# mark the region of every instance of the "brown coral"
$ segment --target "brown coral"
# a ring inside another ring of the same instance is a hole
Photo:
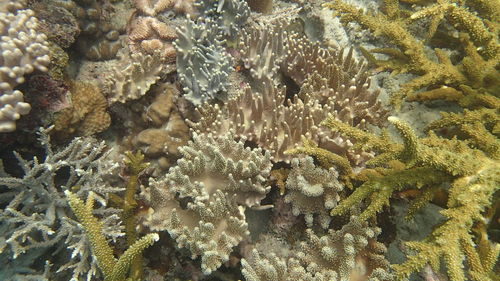
[[[106,99],[101,93],[99,88],[91,83],[81,82],[72,82],[70,89],[72,106],[59,112],[54,123],[55,125],[55,133],[62,137],[69,136],[75,134],[82,136],[88,136],[103,131],[108,128],[111,122],[110,116],[106,110],[108,105]]]
[[[133,52],[143,52],[147,54],[152,54],[159,50],[162,56],[167,62],[171,62],[175,61],[176,53],[172,43],[177,38],[175,29],[153,17],[141,17],[139,16],[132,20],[128,34],[129,46]]]

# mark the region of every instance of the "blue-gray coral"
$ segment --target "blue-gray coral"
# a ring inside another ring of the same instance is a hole
[[[216,99],[224,101],[228,98],[226,91],[229,84],[228,78],[229,74],[232,70],[231,59],[222,46],[222,42],[216,28],[214,28],[215,23],[210,20],[195,22],[188,18],[185,23],[178,31],[178,38],[174,43],[177,53],[177,72],[181,83],[185,92],[185,98],[197,105],[209,100]]]
[[[231,39],[235,38],[238,34],[250,15],[250,9],[246,1],[242,0],[200,0],[195,2],[195,6],[202,17],[213,19],[215,21],[220,33],[226,37]]]
[[[95,211],[97,215],[104,217],[103,222],[105,229],[105,234],[110,238],[115,239],[121,235],[121,230],[118,224],[118,211],[111,208],[106,208],[106,194],[118,192],[122,189],[106,186],[100,177],[109,172],[104,143],[91,138],[77,138],[61,150],[53,151],[47,130],[41,130],[39,141],[44,146],[46,155],[44,160],[40,162],[36,156],[31,160],[25,160],[18,153],[14,153],[24,173],[22,178],[12,177],[4,171],[0,161],[0,219],[4,226],[0,230],[0,237],[5,240],[0,245],[0,256],[9,256],[15,259],[28,259],[32,261],[35,251],[38,256],[50,253],[59,252],[67,252],[53,266],[54,271],[74,281],[84,278],[91,280],[93,276],[97,274],[97,268],[90,251],[90,245],[80,225],[74,218],[64,195],[64,191],[73,188],[78,197],[83,197],[93,190],[100,205]],[[64,272],[69,269],[70,273]]]

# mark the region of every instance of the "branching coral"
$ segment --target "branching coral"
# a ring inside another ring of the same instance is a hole
[[[76,281],[82,278],[91,279],[98,271],[90,252],[90,245],[78,223],[74,220],[63,192],[74,186],[79,186],[73,192],[79,196],[84,196],[92,190],[100,205],[93,212],[103,218],[104,234],[113,240],[122,235],[118,222],[118,210],[106,207],[107,195],[121,191],[121,188],[109,187],[104,184],[101,177],[108,173],[105,147],[103,143],[91,138],[76,138],[62,150],[53,151],[46,129],[42,130],[40,136],[40,143],[44,146],[46,154],[44,161],[39,161],[36,157],[29,161],[22,158],[19,154],[15,153],[24,174],[22,178],[11,177],[0,168],[0,188],[2,192],[0,198],[0,218],[6,227],[1,229],[1,236],[6,238],[2,254],[9,254],[18,259],[24,259],[24,253],[28,253],[28,259],[33,251],[37,251],[37,255],[42,255],[48,251],[64,253],[61,259],[54,260],[51,270],[54,275],[66,276],[66,280]]]
[[[447,209],[440,212],[447,220],[436,228],[424,241],[407,243],[417,253],[409,257],[405,263],[393,266],[399,279],[405,279],[413,272],[420,270],[428,263],[438,272],[442,258],[451,280],[480,280],[494,274],[492,270],[498,255],[500,247],[486,243],[475,246],[475,237],[470,233],[473,225],[483,220],[482,213],[490,204],[493,196],[500,186],[500,164],[497,160],[489,158],[482,152],[468,147],[464,142],[440,138],[431,133],[427,138],[418,139],[407,124],[394,117],[388,118],[403,138],[403,144],[388,141],[387,137],[378,137],[341,123],[330,117],[324,124],[333,130],[339,131],[366,146],[373,148],[379,154],[370,162],[379,168],[346,199],[333,209],[332,215],[344,214],[354,205],[363,200],[370,199],[367,208],[361,213],[360,218],[365,220],[373,216],[389,203],[389,199],[395,191],[415,187],[422,190],[422,196],[416,199],[412,208],[417,209],[433,198],[433,189],[445,182],[449,182]],[[463,268],[464,261],[472,265],[466,273]],[[385,163],[393,163],[392,167],[387,167]],[[487,255],[477,253],[488,253]]]
[[[263,154],[262,149],[255,149],[245,148],[244,143],[234,141],[234,135],[230,133],[224,136],[218,137],[202,134],[193,136],[193,141],[180,149],[183,156],[165,177],[150,182],[152,189],[151,194],[152,206],[154,210],[150,223],[151,228],[157,230],[168,230],[180,248],[185,247],[189,249],[193,258],[201,256],[202,271],[207,274],[217,269],[222,263],[228,259],[233,247],[243,240],[249,234],[244,212],[246,206],[257,206],[271,188],[263,185],[271,170],[270,153]]]
[[[136,241],[116,260],[113,254],[113,250],[108,244],[106,238],[103,233],[103,225],[92,215],[94,203],[93,192],[89,192],[86,202],[84,202],[68,190],[65,191],[69,204],[75,215],[83,226],[90,242],[93,254],[104,276],[104,281],[122,281],[127,277],[130,267],[135,259],[142,254],[143,250],[159,240],[158,234],[154,233],[149,234]],[[129,280],[139,280],[136,277]]]
[[[389,55],[391,59],[384,61],[377,60],[367,52],[365,53],[373,63],[380,67],[387,68],[397,72],[409,72],[417,75],[417,77],[402,85],[399,93],[393,97],[393,103],[398,106],[401,102],[401,98],[413,94],[419,90],[431,90],[437,87],[445,86],[452,87],[461,93],[464,85],[474,92],[480,93],[485,90],[488,94],[494,97],[500,84],[498,69],[500,53],[500,46],[495,24],[491,24],[471,11],[464,2],[479,3],[474,1],[437,0],[435,4],[427,6],[411,15],[410,20],[415,20],[425,17],[431,17],[431,24],[429,34],[433,36],[440,21],[445,17],[449,24],[460,32],[459,39],[464,47],[458,50],[461,54],[457,62],[448,57],[442,49],[433,49],[437,61],[427,54],[423,42],[412,35],[408,29],[406,20],[402,18],[391,18],[390,14],[395,15],[401,14],[396,0],[388,1],[392,5],[387,5],[386,14],[380,13],[374,15],[368,14],[340,0],[336,0],[324,5],[341,15],[341,19],[344,23],[357,22],[364,28],[371,30],[375,35],[387,38],[399,49],[380,49],[382,53]],[[485,14],[494,16],[494,8]]]

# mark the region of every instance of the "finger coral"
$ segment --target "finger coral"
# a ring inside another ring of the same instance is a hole
[[[15,87],[24,82],[24,76],[36,70],[45,72],[50,62],[49,55],[49,49],[45,34],[37,32],[38,20],[34,16],[34,11],[27,9],[22,9],[21,2],[17,3],[11,1],[3,0],[0,3],[0,35],[3,39],[0,45],[0,132],[13,132],[16,128],[15,121],[19,119],[22,115],[28,114],[31,108],[29,104],[24,102],[22,91],[15,90]]]

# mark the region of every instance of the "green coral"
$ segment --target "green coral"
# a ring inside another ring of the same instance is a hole
[[[383,13],[369,14],[341,0],[333,0],[324,6],[335,10],[335,14],[340,15],[342,23],[356,22],[364,28],[373,32],[375,36],[387,38],[397,49],[390,49],[386,48],[371,50],[375,53],[381,53],[389,56],[389,60],[378,60],[368,51],[362,49],[362,52],[372,64],[380,68],[388,69],[396,73],[408,72],[418,76],[402,85],[400,90],[392,99],[393,104],[399,107],[402,99],[419,91],[428,91],[445,86],[453,88],[460,92],[464,92],[464,87],[476,94],[466,93],[470,97],[479,97],[484,93],[496,99],[500,88],[500,73],[498,69],[500,61],[500,45],[498,35],[498,12],[499,0],[493,0],[489,3],[478,0],[470,1],[452,0],[417,1],[400,1],[422,5],[426,5],[416,12],[401,8],[398,0],[384,0]],[[458,39],[461,44],[455,44],[451,49],[458,48],[460,54],[457,59],[452,60],[442,49],[434,48],[435,61],[432,55],[428,55],[425,49],[424,40],[415,37],[408,29],[408,24],[422,18],[430,18],[427,40],[436,39],[440,23],[444,20],[458,31]],[[481,15],[473,12],[474,7]]]
[[[366,208],[359,217],[364,220],[374,216],[386,205],[394,192],[411,188],[422,189],[422,194],[414,204],[412,212],[431,200],[437,187],[443,183],[449,182],[447,208],[440,212],[447,219],[444,223],[437,226],[429,236],[422,241],[406,243],[416,254],[409,257],[402,265],[393,265],[398,279],[403,280],[413,272],[421,270],[428,263],[438,272],[443,260],[450,280],[492,280],[495,275],[493,268],[498,256],[500,245],[494,245],[488,242],[475,247],[477,238],[470,233],[474,225],[484,221],[482,214],[490,205],[494,194],[500,189],[500,162],[489,157],[483,152],[469,147],[464,141],[452,140],[441,138],[430,132],[428,137],[419,140],[408,125],[393,116],[389,119],[401,136],[403,143],[387,142],[385,148],[379,145],[384,141],[388,141],[386,136],[379,137],[349,126],[330,117],[322,124],[349,137],[354,141],[373,145],[374,151],[379,154],[371,161],[371,165],[376,165],[382,173],[374,173],[368,176],[366,181],[336,207],[332,211],[332,216],[346,213],[361,201],[368,201]],[[386,167],[392,160],[402,164],[396,168]],[[466,273],[463,266],[464,260],[470,265]]]
[[[103,232],[102,225],[92,213],[94,201],[92,192],[90,192],[86,201],[84,202],[68,190],[65,191],[69,204],[75,215],[85,230],[90,242],[93,254],[97,261],[99,267],[103,273],[104,277],[104,281],[130,281],[134,279],[126,278],[131,265],[136,258],[141,255],[143,250],[151,245],[160,238],[155,232],[149,234],[136,241],[117,259],[113,256],[113,250],[108,244]]]

